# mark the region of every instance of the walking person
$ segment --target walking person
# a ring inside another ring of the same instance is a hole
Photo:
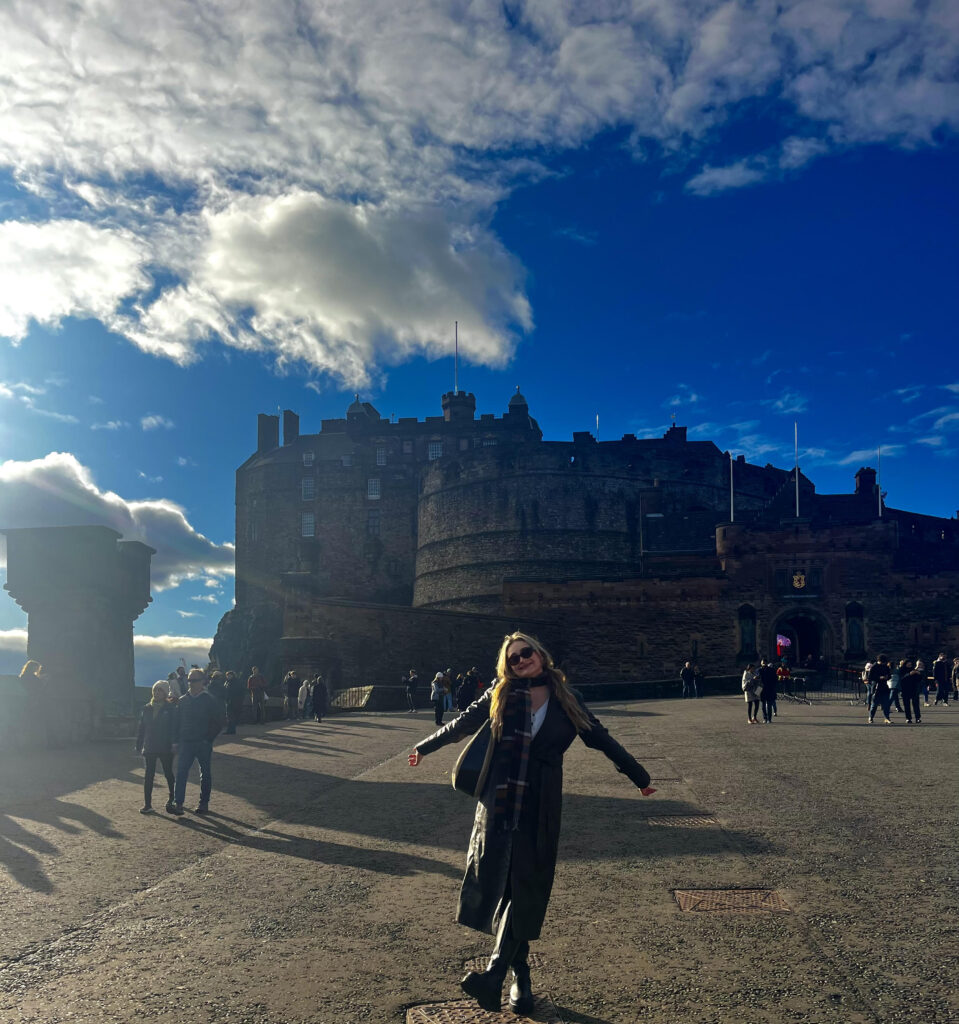
[[[494,753],[486,784],[477,807],[457,913],[459,924],[495,935],[495,944],[485,971],[470,971],[459,984],[485,1010],[499,1012],[506,973],[512,967],[514,980],[508,1002],[514,1013],[529,1013],[534,1006],[529,963],[529,942],[539,938],[549,902],[557,858],[562,806],[562,760],[577,734],[587,746],[601,751],[646,795],[653,794],[648,773],[606,730],[584,705],[543,646],[525,633],[513,633],[505,638],[498,653],[496,684],[465,712],[416,746],[408,758],[411,766],[444,745],[463,739],[490,720]]]
[[[168,787],[167,813],[174,813],[173,741],[177,719],[177,706],[170,698],[170,689],[167,681],[159,680],[153,684],[150,702],[145,705],[141,712],[135,744],[136,751],[144,757],[145,766],[144,785],[144,804],[139,813],[152,814],[152,797],[157,761],[161,764]]]
[[[933,679],[936,685],[935,705],[942,704],[948,706],[950,686],[950,667],[944,652],[940,652],[933,664]]]
[[[435,724],[439,726],[443,724],[443,713],[445,705],[445,691],[443,677],[443,673],[438,671],[433,680],[431,686],[430,700],[433,705],[434,711]]]
[[[405,685],[409,713],[414,713],[416,710],[416,692],[418,681],[418,676],[415,669],[411,668],[407,676],[401,678]]]
[[[304,677],[297,696],[297,703],[298,717],[302,719],[306,718],[308,714],[308,707],[311,703],[312,687],[309,677]]]
[[[747,709],[747,724],[758,724],[757,716],[759,709],[761,686],[758,674],[753,663],[748,663],[743,673],[741,685]]]
[[[682,689],[682,699],[689,697],[695,698],[697,696],[696,687],[696,677],[690,661],[686,661],[680,673],[680,678]]]
[[[870,683],[872,690],[872,698],[869,709],[868,724],[872,724],[877,708],[882,707],[884,719],[884,724],[892,724],[890,717],[890,690],[888,684],[891,674],[888,658],[885,654],[880,654],[878,661],[871,666],[870,673]]]
[[[262,721],[265,725],[266,719],[266,709],[265,705],[267,690],[267,684],[265,679],[260,673],[258,667],[254,666],[247,681],[247,688],[250,695],[252,717],[254,724],[258,724]]]
[[[890,711],[893,702],[898,712],[903,713],[903,708],[900,701],[901,681],[901,673],[899,665],[891,665],[889,682],[888,683],[890,691]]]
[[[286,709],[286,720],[296,720],[298,717],[298,697],[301,685],[301,681],[296,671],[291,669],[284,678],[285,696],[284,701]]]
[[[200,798],[194,813],[208,814],[212,785],[211,759],[213,740],[223,727],[222,705],[204,689],[204,675],[200,669],[192,669],[188,676],[188,692],[178,703],[178,725],[176,735],[177,770],[175,782],[173,814],[182,815],[188,775],[194,761],[198,761],[200,774]]]
[[[921,715],[919,698],[921,681],[920,676],[911,662],[906,659],[899,662],[900,686],[907,724],[921,724]]]

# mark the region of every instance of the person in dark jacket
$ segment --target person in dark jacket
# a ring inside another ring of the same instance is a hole
[[[151,701],[142,708],[135,745],[137,753],[143,755],[145,763],[144,790],[144,804],[139,813],[144,814],[152,813],[152,795],[157,761],[159,760],[168,786],[169,793],[166,809],[167,813],[174,813],[173,739],[176,722],[176,705],[170,698],[170,688],[166,680],[160,680],[153,684]]]
[[[884,718],[884,724],[892,724],[890,717],[890,689],[887,682],[892,678],[888,658],[885,654],[880,654],[878,661],[873,664],[869,671],[869,681],[872,694],[869,712],[868,723],[872,725],[877,708],[881,707]]]
[[[911,661],[903,660],[899,663],[900,691],[906,717],[907,724],[921,724],[921,715],[919,698],[921,685],[921,678]]]
[[[937,690],[935,701],[935,705],[943,704],[948,706],[950,686],[951,681],[950,676],[950,666],[944,653],[941,651],[937,658],[933,663],[933,678],[936,684]]]
[[[762,706],[763,720],[764,724],[771,724],[775,709],[777,694],[777,672],[776,667],[765,659],[762,659],[759,671],[759,679],[761,687],[760,699]]]
[[[682,688],[682,696],[684,699],[688,697],[694,698],[698,696],[696,689],[696,675],[691,663],[692,662],[686,661],[680,673],[680,677]]]
[[[236,729],[241,719],[244,700],[247,691],[243,680],[232,671],[227,671],[225,675],[225,697],[227,721],[227,727],[224,733],[232,735],[236,733]]]
[[[223,705],[204,689],[204,675],[200,669],[192,669],[188,675],[188,691],[177,704],[178,718],[176,737],[177,743],[177,770],[175,784],[174,814],[182,815],[187,779],[194,760],[198,761],[200,773],[200,798],[194,813],[201,814],[208,813],[212,784],[211,760],[213,740],[223,727]]]
[[[317,674],[313,681],[311,693],[312,709],[313,717],[316,722],[321,722],[323,716],[327,709],[328,696],[325,683],[321,675]]]
[[[295,670],[291,669],[284,678],[286,714],[286,719],[295,720],[298,718],[298,696],[301,685],[301,679]]]
[[[485,972],[469,972],[461,982],[462,989],[484,1009],[499,1012],[506,971],[512,966],[514,977],[509,1002],[515,1013],[529,1013],[534,1006],[528,960],[529,942],[539,938],[553,883],[560,831],[563,755],[578,734],[587,746],[601,751],[646,795],[652,794],[648,772],[613,739],[586,707],[541,644],[523,632],[506,636],[498,654],[496,683],[465,711],[415,747],[408,759],[413,768],[427,754],[476,732],[488,718],[496,745],[487,781],[476,812],[456,919],[467,927],[496,935],[494,948]]]

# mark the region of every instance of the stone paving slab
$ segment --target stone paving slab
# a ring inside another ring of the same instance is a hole
[[[456,1002],[464,962],[487,953],[490,940],[452,923],[473,806],[448,785],[455,750],[437,752],[412,771],[404,759],[411,744],[431,731],[431,715],[344,715],[323,723],[280,724],[217,741],[213,814],[209,819],[138,815],[143,767],[124,743],[0,762],[0,900],[0,1019],[6,1024],[133,1021],[253,1024],[402,1024],[412,1007]],[[957,901],[955,756],[959,709],[929,709],[922,728],[868,728],[858,707],[783,705],[773,726],[747,728],[738,698],[596,706],[603,722],[644,763],[670,765],[680,778],[646,801],[599,755],[575,743],[568,757],[560,860],[533,988],[549,994],[566,1024],[755,1024],[896,1022],[930,1024],[959,1020],[956,978]],[[675,890],[767,888],[781,894],[791,914],[683,913],[675,901]],[[710,813],[720,822],[707,828],[653,827],[650,818]]]

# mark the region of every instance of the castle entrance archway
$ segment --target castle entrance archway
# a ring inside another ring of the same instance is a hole
[[[828,625],[821,615],[810,609],[786,612],[777,619],[771,637],[770,649],[775,652],[777,648],[777,637],[786,637],[790,644],[783,650],[791,664],[799,666],[806,665],[811,657],[813,665],[822,657],[828,661],[832,651],[831,635]]]

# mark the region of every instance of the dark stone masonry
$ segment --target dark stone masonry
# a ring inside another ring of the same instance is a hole
[[[244,671],[257,663],[275,683],[288,667],[324,673],[332,686],[396,683],[401,672],[414,665],[425,682],[438,668],[478,666],[486,674],[501,635],[518,627],[535,633],[552,648],[579,684],[672,677],[687,658],[711,674],[733,672],[748,660],[775,653],[777,637],[787,637],[792,658],[861,663],[868,651],[934,656],[940,650],[959,651],[959,522],[886,507],[879,498],[874,469],[860,468],[851,494],[823,495],[800,473],[797,518],[794,471],[733,460],[709,441],[689,441],[684,427],[672,426],[662,438],[597,442],[590,433],[575,433],[571,442],[547,441],[518,389],[503,416],[475,415],[475,397],[460,391],[442,396],[442,416],[391,421],[357,398],[342,419],[323,420],[318,434],[300,434],[298,415],[284,411],[282,444],[279,416],[259,415],[257,451],[236,471],[236,606],[220,623],[212,653],[221,665]],[[731,478],[735,519],[729,521]]]

